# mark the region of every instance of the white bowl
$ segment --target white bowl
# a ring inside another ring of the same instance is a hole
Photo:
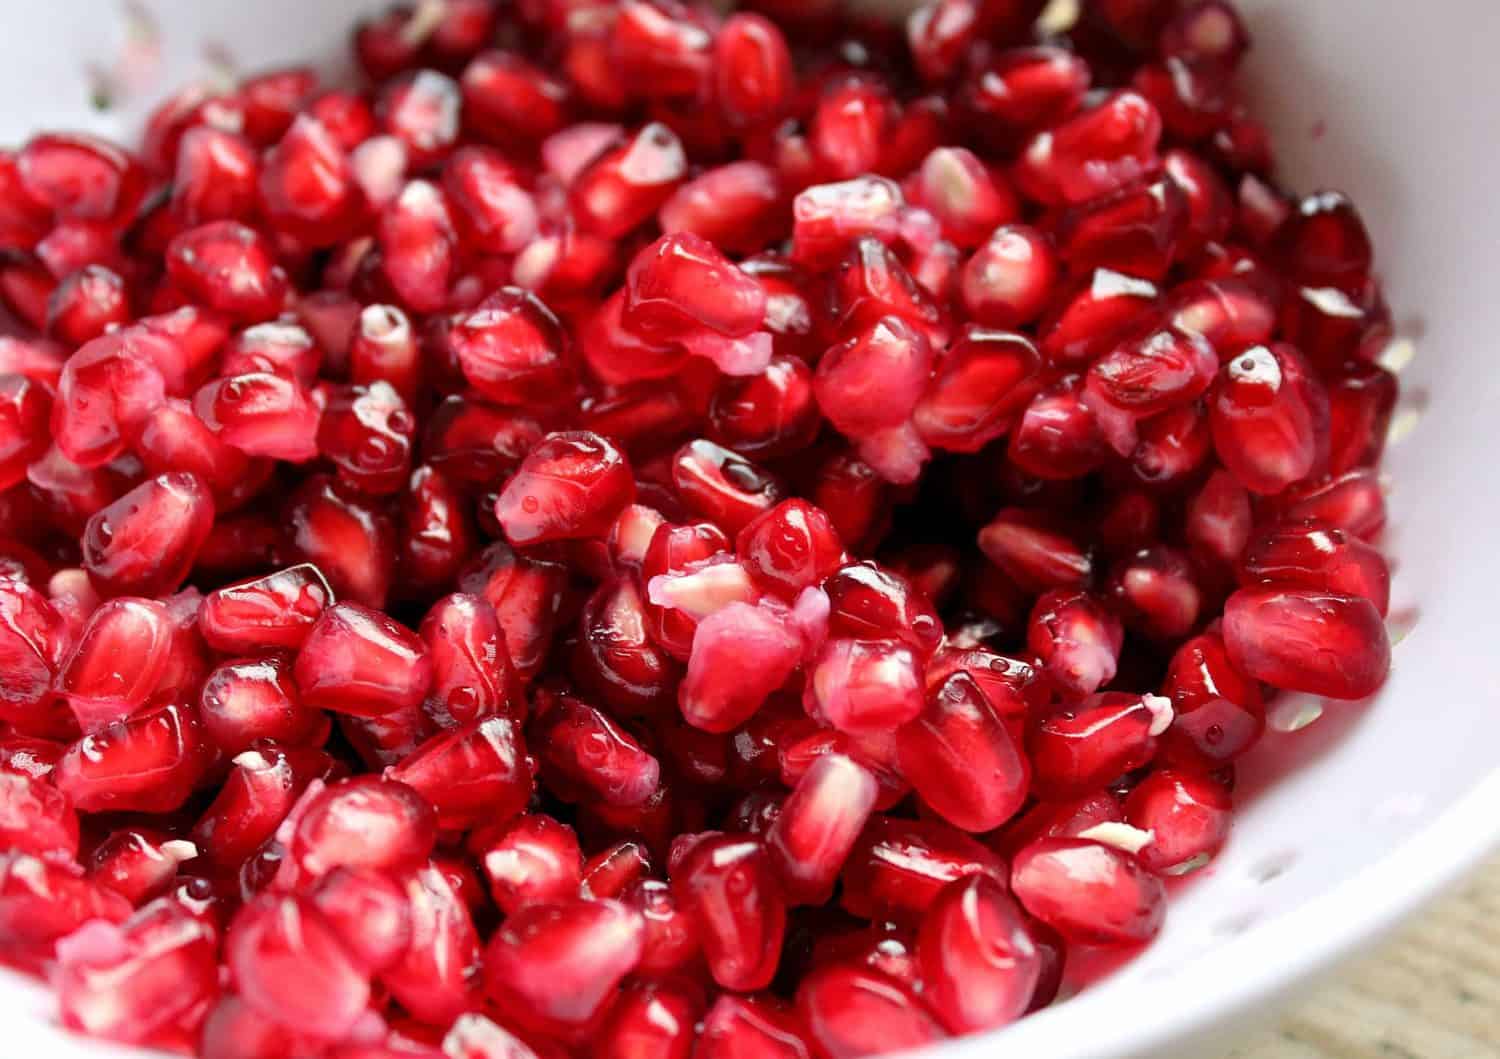
[[[1243,771],[1247,798],[1230,845],[1211,869],[1172,902],[1165,932],[1147,952],[1105,982],[999,1033],[955,1041],[924,1053],[932,1056],[1079,1059],[1222,1053],[1236,1025],[1267,1018],[1276,999],[1399,921],[1470,868],[1500,841],[1500,681],[1493,656],[1500,631],[1500,491],[1493,487],[1500,374],[1490,366],[1500,331],[1497,252],[1500,243],[1499,145],[1492,99],[1500,84],[1492,53],[1500,18],[1491,0],[1415,4],[1401,0],[1243,0],[1256,39],[1251,78],[1292,184],[1348,189],[1371,227],[1398,324],[1416,352],[1402,376],[1401,437],[1388,452],[1391,519],[1387,540],[1398,564],[1392,611],[1396,646],[1390,683],[1368,707],[1333,704],[1313,727],[1278,738]],[[205,69],[203,42],[220,44],[244,68],[311,60],[339,65],[354,15],[381,6],[380,0],[150,0],[164,34],[160,75],[104,114],[90,108],[86,67],[111,68],[127,33],[120,7],[102,0],[6,1],[0,45],[0,141],[18,142],[36,127],[81,127],[128,138],[146,102]],[[31,981],[0,976],[0,1011],[10,1056],[127,1057],[141,1053],[71,1036],[53,1026],[50,997]]]

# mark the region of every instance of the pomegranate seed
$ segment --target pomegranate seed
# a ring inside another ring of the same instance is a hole
[[[603,537],[623,507],[633,499],[634,488],[627,459],[610,441],[596,434],[582,431],[550,434],[528,454],[515,475],[506,484],[496,503],[495,515],[511,544],[524,545],[559,540]]]
[[[256,740],[267,739],[290,745],[304,745],[320,742],[328,724],[321,714],[302,705],[293,682],[291,658],[283,653],[255,659],[244,659],[222,663],[212,671],[204,682],[199,700],[199,715],[207,736],[228,755],[238,754],[250,748]]]
[[[1051,679],[1063,690],[1074,695],[1088,695],[1115,677],[1124,632],[1118,618],[1087,593],[1057,588],[1038,599],[1032,611],[1027,633],[1027,645],[1038,656]]]
[[[1113,93],[1096,106],[1032,137],[1022,149],[1014,174],[1021,192],[1046,205],[1076,204],[1116,190],[1150,171],[1156,162],[1156,147],[1161,134],[1161,119],[1155,108],[1140,94],[1127,90]]]
[[[204,386],[193,397],[193,412],[224,442],[251,456],[302,462],[316,455],[320,409],[309,394],[293,380],[265,372],[255,372],[219,379]]]
[[[1161,691],[1171,698],[1174,716],[1171,727],[1162,735],[1161,756],[1169,761],[1211,769],[1237,758],[1257,741],[1264,727],[1262,696],[1258,683],[1241,673],[1229,659],[1222,637],[1215,633],[1206,633],[1184,643],[1173,656]]]
[[[1023,587],[1037,592],[1052,588],[1081,588],[1090,581],[1093,571],[1092,559],[1069,536],[1050,527],[1046,520],[1025,509],[1006,508],[978,533],[979,546],[987,558]]]
[[[38,856],[72,860],[77,854],[79,838],[78,818],[67,798],[44,779],[14,771],[0,772],[0,836],[7,847]]]
[[[396,965],[381,972],[380,979],[405,1009],[428,1023],[448,1024],[470,1005],[472,979],[476,977],[480,954],[478,937],[468,911],[440,869],[430,864],[406,875],[404,885],[412,919],[412,942]]]
[[[57,786],[81,812],[111,811],[169,812],[182,806],[207,769],[209,753],[198,717],[190,706],[168,703],[103,726],[73,744],[59,762],[54,777]]]
[[[192,838],[203,856],[217,868],[233,870],[241,866],[270,840],[310,782],[331,775],[332,760],[317,750],[263,746],[237,754],[218,794],[193,827]]]
[[[140,485],[92,516],[85,528],[82,542],[84,566],[98,590],[111,595],[138,593],[157,596],[173,591],[186,576],[214,518],[214,505],[205,483],[194,474],[178,472],[159,476]]]
[[[1215,451],[1228,470],[1248,489],[1258,494],[1273,494],[1306,477],[1316,464],[1318,437],[1327,433],[1328,398],[1304,360],[1291,346],[1280,344],[1271,347],[1257,346],[1231,360],[1215,385],[1210,405]]]
[[[592,899],[617,898],[634,882],[644,879],[651,869],[649,853],[639,842],[625,840],[598,853],[585,864],[580,885],[580,896]]]
[[[1237,563],[1250,538],[1253,517],[1249,494],[1229,472],[1216,469],[1191,501],[1187,514],[1186,535],[1195,552],[1227,567]]]
[[[1339,529],[1308,522],[1300,524],[1270,526],[1254,538],[1242,558],[1241,575],[1246,584],[1286,584],[1368,599],[1384,617],[1389,607],[1389,570],[1385,560],[1375,548]]]
[[[924,711],[900,730],[897,738],[900,769],[927,805],[955,827],[976,832],[992,830],[1014,815],[1024,802],[1030,781],[1029,761],[980,684],[965,671],[957,671],[929,693]]]
[[[59,941],[56,981],[61,1019],[66,1027],[95,1036],[130,1043],[152,1044],[170,1040],[173,1031],[194,1035],[219,987],[215,929],[167,899],[146,905],[120,925],[96,919]]]
[[[384,83],[376,104],[376,115],[383,129],[403,142],[416,167],[425,167],[444,159],[458,139],[461,102],[459,84],[437,71],[423,69],[403,74]]]
[[[604,713],[568,695],[550,695],[530,727],[530,740],[539,758],[543,779],[553,791],[571,802],[592,797],[620,807],[637,806],[649,798],[659,784],[660,763]]]
[[[779,116],[792,94],[793,84],[792,62],[786,39],[775,24],[757,14],[737,13],[726,20],[715,38],[712,65],[717,103],[725,118],[736,125],[749,126],[772,120]]]
[[[1289,524],[1312,519],[1367,540],[1377,535],[1386,522],[1384,492],[1376,474],[1368,469],[1357,469],[1325,480],[1297,487],[1276,498],[1275,509],[1281,520]]]
[[[1220,785],[1205,775],[1163,768],[1146,777],[1127,797],[1124,816],[1130,825],[1151,834],[1152,840],[1136,854],[1142,866],[1161,874],[1179,875],[1196,869],[1216,855],[1228,837],[1232,803],[1229,795]]]
[[[436,811],[438,826],[446,830],[464,829],[484,821],[503,820],[523,810],[532,792],[531,770],[525,755],[525,748],[515,722],[505,717],[486,717],[430,739],[385,773],[388,778],[408,785],[426,799]]]
[[[303,880],[319,878],[340,867],[395,871],[421,864],[432,850],[436,829],[433,808],[412,788],[398,782],[371,776],[359,776],[325,785],[317,783],[309,787],[276,834],[286,851],[279,879],[290,889]]]
[[[85,877],[76,864],[37,857],[21,851],[10,851],[0,857],[0,937],[4,938],[9,955],[18,965],[39,969],[53,958],[53,943],[90,921],[121,923],[131,915],[130,905],[123,897]]]
[[[190,229],[173,240],[167,251],[168,274],[187,294],[207,307],[250,322],[268,319],[281,309],[287,290],[287,278],[273,262],[273,253],[262,236],[236,221],[217,221]]]
[[[635,256],[628,273],[622,324],[649,337],[663,338],[680,337],[688,330],[706,328],[728,337],[740,337],[756,331],[765,315],[766,294],[761,285],[735,268],[710,242],[698,235],[684,232],[664,236]]]
[[[323,878],[311,894],[312,904],[355,962],[367,972],[379,972],[393,965],[409,947],[412,931],[411,916],[404,892],[384,875],[364,869],[338,868]]]
[[[793,261],[809,269],[823,270],[835,263],[849,242],[863,235],[872,235],[888,244],[898,236],[905,202],[900,187],[892,181],[882,177],[865,175],[849,180],[804,188],[793,200]]]
[[[1336,376],[1326,380],[1330,403],[1330,473],[1338,475],[1353,469],[1371,466],[1378,462],[1384,447],[1397,397],[1397,382],[1389,372],[1373,365],[1350,363]]]
[[[839,753],[822,754],[803,775],[783,805],[765,837],[766,848],[792,899],[801,903],[820,904],[826,902],[843,864],[866,822],[876,799],[876,780],[863,766]]]
[[[1157,289],[1150,282],[1106,269],[1097,269],[1069,295],[1065,304],[1046,318],[1040,328],[1040,348],[1044,356],[1054,363],[1080,367],[1108,352],[1147,311],[1157,306]]]
[[[258,185],[259,208],[275,227],[312,246],[331,246],[346,237],[358,224],[363,207],[362,196],[345,150],[319,120],[307,114],[298,115],[278,143],[263,157]]]
[[[835,1059],[848,1059],[890,1049],[914,1048],[939,1041],[947,1035],[914,993],[899,981],[877,971],[842,965],[833,965],[813,971],[799,984],[796,1007],[820,1053]]]
[[[885,918],[908,922],[919,919],[943,887],[954,879],[981,874],[1003,881],[1003,866],[995,854],[965,834],[941,822],[928,820],[902,820],[891,817],[873,816],[851,851],[843,875],[842,906],[852,914],[866,919]]]
[[[1156,752],[1157,738],[1167,729],[1173,718],[1171,702],[1162,696],[1107,692],[1088,697],[1077,707],[1066,708],[1041,723],[1027,740],[1033,769],[1033,790],[1038,796],[1053,800],[1077,796],[1101,788],[1126,773],[1146,764]]]
[[[701,1059],[809,1059],[811,1050],[796,1019],[791,1012],[770,998],[721,994],[703,1018],[695,1053]]]
[[[1011,887],[1026,910],[1070,940],[1084,944],[1117,945],[1147,941],[1159,931],[1163,917],[1165,896],[1161,882],[1129,854],[1100,843],[1078,838],[1043,838],[1018,852],[1011,874]]]
[[[208,594],[199,613],[199,626],[204,639],[217,650],[230,654],[299,648],[324,608],[333,602],[333,592],[316,566],[304,563],[263,576],[234,583]]]
[[[548,816],[522,815],[495,831],[476,832],[471,842],[496,904],[507,916],[528,905],[564,900],[577,894],[581,883],[583,860],[577,837],[570,828]]]
[[[923,920],[916,950],[924,984],[923,999],[951,1033],[966,1033],[1007,1024],[1026,1011],[1041,974],[1042,958],[1018,907],[998,881],[983,875],[954,880],[937,895]]]
[[[421,704],[432,677],[432,665],[424,644],[417,636],[382,613],[356,603],[342,602],[327,607],[309,630],[296,658],[294,671],[297,685],[307,705],[363,716],[375,716]]]
[[[508,1016],[537,1031],[569,1040],[584,1037],[595,1029],[620,981],[638,965],[644,944],[644,927],[640,914],[615,901],[573,900],[530,905],[507,917],[485,951],[485,988],[490,999]]]
[[[1390,644],[1377,607],[1367,599],[1342,595],[1317,588],[1304,588],[1278,584],[1240,589],[1225,604],[1223,634],[1231,661],[1247,675],[1278,687],[1343,699],[1361,699],[1373,693],[1383,681],[1390,665]]]
[[[594,234],[607,239],[617,239],[626,235],[653,216],[687,175],[687,160],[682,143],[671,129],[659,122],[650,122],[623,143],[606,151],[581,171],[569,189],[569,202],[580,225]],[[634,2],[631,6],[641,10],[647,7],[644,2]]]
[[[21,187],[32,200],[48,207],[61,218],[117,223],[127,221],[137,206],[145,189],[144,175],[137,163],[120,149],[102,140],[82,134],[47,134],[32,138],[15,157],[15,164]]]
[[[697,925],[710,973],[722,988],[748,992],[769,985],[780,956],[787,915],[773,866],[764,845],[750,837],[719,836],[700,841],[673,872],[673,892],[679,904]]]
[[[232,921],[225,942],[225,958],[242,997],[263,1017],[318,1038],[337,1040],[349,1034],[368,1006],[370,983],[342,944],[337,934],[308,898],[291,895],[265,895],[244,906]]]

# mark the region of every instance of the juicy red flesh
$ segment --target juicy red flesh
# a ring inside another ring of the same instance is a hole
[[[333,86],[303,66],[179,92],[152,114],[139,156],[91,136],[45,132],[0,157],[0,912],[3,961],[53,977],[64,1025],[99,1037],[212,1058],[848,1059],[993,1029],[1051,1002],[1079,949],[1140,947],[1161,929],[1168,879],[1203,867],[1232,839],[1234,769],[1255,750],[1279,691],[1355,701],[1377,692],[1391,663],[1381,455],[1401,394],[1382,354],[1394,333],[1366,225],[1341,192],[1284,193],[1266,134],[1233,85],[1251,35],[1223,0],[1096,0],[1067,29],[1040,25],[1044,0],[931,0],[896,28],[820,1],[765,0],[733,14],[695,0],[424,0],[375,12],[351,33],[359,80]]]

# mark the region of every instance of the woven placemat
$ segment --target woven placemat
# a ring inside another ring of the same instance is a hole
[[[1392,938],[1315,989],[1313,996],[1280,1018],[1275,1029],[1258,1034],[1228,1054],[1224,1059],[1487,1059],[1500,1056],[1500,859],[1495,859],[1465,884]]]

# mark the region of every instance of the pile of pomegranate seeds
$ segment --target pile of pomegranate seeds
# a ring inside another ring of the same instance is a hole
[[[1221,0],[1093,0],[1070,28],[1039,29],[1037,0],[938,0],[898,27],[855,20],[822,0],[725,15],[669,0],[423,0],[354,30],[364,84],[332,89],[302,68],[255,76],[227,94],[188,88],[156,110],[138,153],[74,133],[44,133],[0,159],[0,298],[12,318],[0,365],[0,953],[53,981],[68,1028],[217,1059],[629,1059],[844,1059],[998,1026],[1052,1001],[1070,961],[1150,941],[1164,921],[1165,880],[1211,861],[1230,829],[1236,760],[1258,742],[1276,689],[1354,700],[1376,691],[1389,667],[1379,459],[1397,383],[1375,360],[1391,332],[1364,224],[1339,193],[1290,198],[1276,184],[1265,132],[1234,92],[1248,34]]]

